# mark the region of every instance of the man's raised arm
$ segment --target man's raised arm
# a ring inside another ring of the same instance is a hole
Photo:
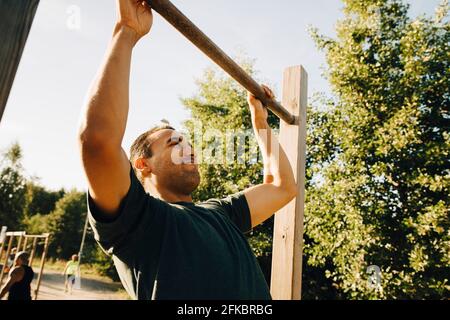
[[[117,211],[121,201],[126,194],[130,185],[129,173],[130,167],[128,159],[121,146],[126,126],[129,106],[129,81],[132,50],[139,39],[149,32],[153,21],[151,9],[144,1],[128,0],[117,0],[117,20],[111,41],[106,54],[105,61],[101,67],[91,87],[79,130],[79,143],[83,167],[87,178],[90,194],[95,203],[104,213],[114,215]]]
[[[288,158],[283,149],[279,144],[277,138],[273,133],[267,122],[267,110],[257,98],[248,92],[248,100],[252,118],[252,123],[256,138],[262,153],[264,165],[264,180],[262,184],[243,190],[250,210],[252,225],[254,227],[263,222],[288,203],[297,195],[297,186],[291,165]],[[262,86],[268,97],[272,98],[273,94],[268,87]]]

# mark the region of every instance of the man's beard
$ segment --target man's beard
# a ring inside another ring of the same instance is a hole
[[[175,174],[173,174],[169,177],[167,177],[166,184],[169,190],[177,194],[185,195],[187,196],[191,194],[198,186],[200,182],[200,177],[199,173],[197,169],[190,170],[184,169],[185,170],[180,170]]]

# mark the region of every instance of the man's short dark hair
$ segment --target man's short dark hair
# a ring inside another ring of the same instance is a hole
[[[152,155],[151,149],[150,147],[153,142],[152,139],[148,139],[152,134],[161,130],[167,129],[176,130],[168,124],[164,123],[153,127],[147,131],[138,136],[138,137],[133,143],[130,149],[130,158],[133,168],[140,181],[140,177],[136,171],[134,167],[134,162],[138,157],[150,158]]]
[[[16,259],[21,259],[23,264],[28,265],[29,261],[29,254],[25,251],[21,251],[16,254]]]

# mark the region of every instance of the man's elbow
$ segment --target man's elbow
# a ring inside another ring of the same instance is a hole
[[[101,146],[102,142],[102,138],[101,137],[98,133],[91,129],[85,128],[80,128],[78,132],[78,144],[81,150],[84,151],[93,150],[97,149]]]
[[[287,202],[289,202],[293,199],[298,195],[298,187],[296,183],[294,181],[294,183],[289,185],[286,189],[286,192]]]
[[[96,152],[107,149],[113,146],[112,139],[109,139],[106,133],[102,130],[90,128],[85,126],[80,126],[78,133],[78,143],[82,151],[89,151]]]
[[[280,189],[280,194],[282,197],[284,205],[288,203],[292,200],[298,195],[298,188],[297,184],[294,182],[293,183],[287,184],[279,183],[281,184],[275,184],[275,185],[279,191]]]

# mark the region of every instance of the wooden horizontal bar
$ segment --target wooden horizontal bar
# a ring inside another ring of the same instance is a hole
[[[289,124],[298,124],[298,119],[284,108],[280,103],[273,99],[268,98],[260,85],[252,78],[233,60],[209,38],[192,22],[177,8],[168,0],[147,0],[147,3],[157,12],[171,24],[204,53],[216,63],[233,78],[256,97],[269,109],[280,118]]]
[[[46,234],[42,234],[44,235],[24,235],[24,237],[29,238],[42,238],[44,239],[48,237],[48,235]]]
[[[6,236],[24,236],[25,234],[25,232],[23,231],[14,231],[16,232],[10,231],[12,232],[6,232]]]
[[[27,235],[25,231],[17,231],[13,232],[6,232],[6,236],[22,236],[28,238],[47,238],[49,235],[49,233],[45,233],[40,235]]]

